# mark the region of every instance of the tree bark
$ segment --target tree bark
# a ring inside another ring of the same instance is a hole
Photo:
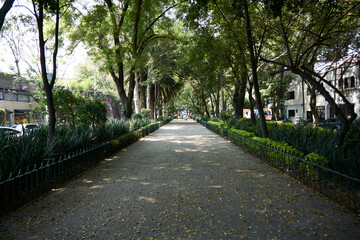
[[[143,83],[147,81],[147,69],[141,68],[140,73],[140,85],[139,87],[140,91],[140,95],[141,109],[145,108],[145,110],[147,106],[146,103],[146,90],[147,90],[146,86],[143,85]]]
[[[247,0],[245,0],[244,3],[245,16],[246,28],[246,32],[248,40],[248,44],[250,55],[251,64],[253,79],[254,88],[257,105],[258,113],[260,118],[260,122],[262,134],[263,139],[264,138],[268,138],[269,134],[268,133],[265,116],[264,114],[258,82],[257,69],[257,60],[255,56],[255,52],[253,46],[253,42],[252,31],[250,23],[250,16],[249,16]]]
[[[320,119],[318,113],[316,109],[316,89],[314,88],[307,82],[307,86],[310,93],[310,107],[312,114],[313,115],[315,124],[318,125],[320,121]]]
[[[233,96],[233,102],[235,113],[235,118],[237,119],[241,118],[242,113],[241,115],[240,98],[240,87],[238,83],[236,83],[235,86],[235,88]]]
[[[55,27],[55,38],[54,51],[52,56],[53,66],[53,71],[51,80],[49,82],[47,74],[46,63],[45,47],[44,32],[43,33],[44,27],[44,2],[39,1],[37,9],[35,1],[33,5],[35,16],[37,21],[39,38],[40,62],[41,70],[41,74],[44,86],[43,88],[45,92],[48,110],[49,118],[48,129],[47,144],[50,144],[55,134],[56,117],[53,96],[53,89],[55,82],[56,78],[57,60],[57,56],[59,41],[58,42],[59,34],[59,23],[60,17],[59,0],[57,0],[56,3],[55,18],[56,16]]]
[[[252,94],[253,85],[251,81],[249,84],[248,94],[249,96],[250,111],[250,115],[252,123],[252,126],[256,126],[256,119],[254,111],[254,103],[253,99]]]
[[[6,14],[9,12],[12,7],[13,4],[15,0],[6,0],[1,9],[0,10],[0,32],[5,21]]]
[[[149,105],[150,103],[149,107],[151,110],[151,118],[154,119],[155,119],[155,89],[154,85],[150,85],[149,90]]]
[[[140,90],[140,73],[136,72],[135,73],[135,79],[134,94],[134,98],[135,112],[136,114],[140,114],[141,112],[141,102],[140,97],[141,99]]]
[[[210,118],[210,113],[209,113],[206,101],[204,94],[203,88],[201,91],[201,98],[203,103],[203,107],[204,105],[206,115]]]
[[[135,80],[135,66],[134,66],[130,68],[129,81],[128,98],[128,100],[125,106],[125,115],[126,119],[130,119],[133,113],[133,108],[132,108],[134,96]]]

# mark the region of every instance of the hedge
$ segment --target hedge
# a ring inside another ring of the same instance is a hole
[[[229,128],[229,126],[224,123],[209,121],[207,126],[215,132],[224,137],[228,137],[239,145],[241,145],[255,153],[255,154],[264,156],[267,158],[278,161],[280,165],[285,165],[287,170],[291,171],[306,172],[307,176],[318,177],[318,173],[317,172],[318,166],[327,167],[329,160],[323,156],[315,153],[305,154],[287,143],[275,141],[267,138],[256,137],[254,133],[234,128]]]

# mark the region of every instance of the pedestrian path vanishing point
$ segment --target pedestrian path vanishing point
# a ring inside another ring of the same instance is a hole
[[[98,166],[58,189],[54,189],[51,193],[21,209],[0,223],[0,239],[161,239],[360,239],[360,222],[348,214],[341,211],[325,200],[263,164],[262,162],[248,155],[231,143],[191,120],[175,120],[104,161]]]

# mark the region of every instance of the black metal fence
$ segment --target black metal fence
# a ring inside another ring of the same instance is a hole
[[[148,126],[124,135],[118,139],[113,140],[86,147],[82,149],[56,159],[45,159],[40,165],[38,164],[28,166],[26,170],[20,170],[19,172],[10,174],[8,178],[0,182],[0,216],[10,211],[39,196],[87,169],[95,165],[103,159],[109,156],[122,148],[127,146],[141,138],[153,132],[163,125],[171,121],[169,118],[168,120]]]
[[[270,165],[289,175],[293,178],[308,186],[321,194],[325,196],[356,214],[359,214],[360,200],[360,180],[306,160],[260,143],[249,138],[244,137],[236,133],[201,120],[196,120],[202,125],[216,133],[232,141],[266,162]]]

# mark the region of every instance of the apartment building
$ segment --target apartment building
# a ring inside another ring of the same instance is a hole
[[[340,90],[345,96],[349,102],[353,104],[355,112],[360,118],[360,61],[352,61],[350,62],[345,62],[335,69],[335,68],[328,73],[325,78]],[[296,80],[294,80],[288,89],[287,97],[284,103],[284,114],[286,118],[294,116],[298,116],[308,120],[313,120],[310,105],[310,94],[305,84],[299,76]],[[330,118],[335,117],[334,111],[330,105],[320,93],[317,93],[316,98],[316,109],[321,120],[324,120]],[[328,91],[334,98],[336,102],[343,110],[346,114],[345,104],[335,91],[326,85],[324,85]]]
[[[0,73],[0,108],[5,109],[6,113],[6,125],[11,126],[15,124],[34,122],[33,117],[30,113],[36,105],[36,103],[33,99],[32,95],[31,86],[28,84],[19,82],[16,78],[16,76],[2,73]]]

